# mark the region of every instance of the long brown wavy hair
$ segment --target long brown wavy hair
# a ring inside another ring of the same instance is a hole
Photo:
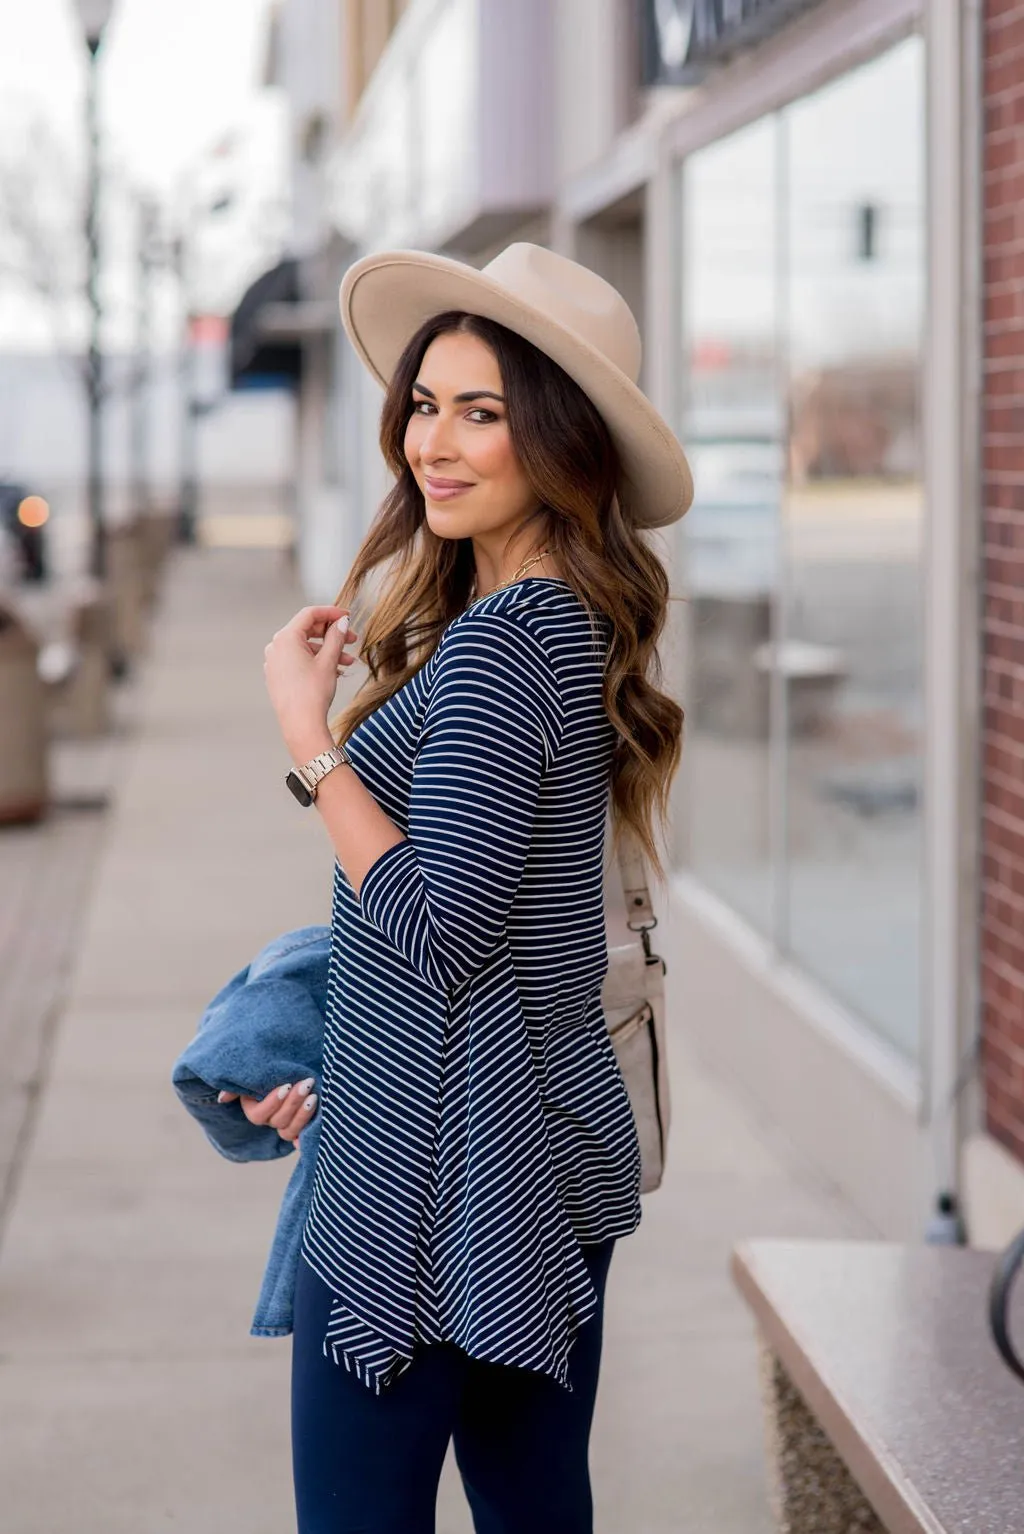
[[[429,344],[444,333],[465,332],[480,338],[496,356],[502,378],[511,443],[539,503],[530,518],[572,590],[587,609],[610,620],[611,635],[603,683],[604,706],[619,735],[612,759],[611,804],[614,831],[628,825],[642,843],[655,869],[662,871],[654,825],[667,817],[669,790],[681,753],[683,711],[660,687],[662,673],[657,648],[665,624],[669,594],[667,572],[620,502],[618,454],[603,420],[582,389],[554,362],[524,339],[494,321],[455,311],[430,318],[409,341],[394,371],[382,409],[379,446],[396,483],[383,502],[359,550],[336,604],[346,609],[360,608],[366,578],[383,565],[386,575],[371,611],[362,616],[361,656],[370,674],[348,707],[331,722],[335,738],[341,741],[419,670],[438,645],[446,627],[472,599],[475,565],[471,540],[442,539],[427,524],[424,500],[404,453],[404,438],[413,407],[413,386]]]

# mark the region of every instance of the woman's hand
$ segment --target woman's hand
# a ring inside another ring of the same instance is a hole
[[[358,636],[348,626],[348,614],[336,606],[313,606],[302,608],[265,648],[264,672],[269,693],[287,749],[298,766],[334,744],[327,722],[341,670],[354,662],[355,656],[343,652],[344,645],[354,642]]]
[[[219,1104],[239,1101],[246,1118],[254,1125],[275,1128],[283,1139],[294,1143],[315,1114],[319,1096],[312,1089],[316,1083],[312,1077],[296,1085],[286,1084],[272,1090],[262,1099],[223,1092],[218,1095]]]

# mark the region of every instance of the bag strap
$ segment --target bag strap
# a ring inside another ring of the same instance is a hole
[[[618,862],[624,898],[627,924],[633,931],[643,931],[654,927],[657,923],[648,886],[647,865],[642,845],[632,830],[623,825],[618,834]]]

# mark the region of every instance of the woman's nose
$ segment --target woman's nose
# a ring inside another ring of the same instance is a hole
[[[439,414],[428,419],[426,430],[421,439],[420,456],[427,464],[450,459],[453,455],[450,438],[450,427]]]

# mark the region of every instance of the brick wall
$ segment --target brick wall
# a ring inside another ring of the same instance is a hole
[[[1024,1161],[1024,0],[985,0],[984,235],[984,412],[983,435],[984,517],[984,694],[982,844],[982,1063],[988,1131]]]

